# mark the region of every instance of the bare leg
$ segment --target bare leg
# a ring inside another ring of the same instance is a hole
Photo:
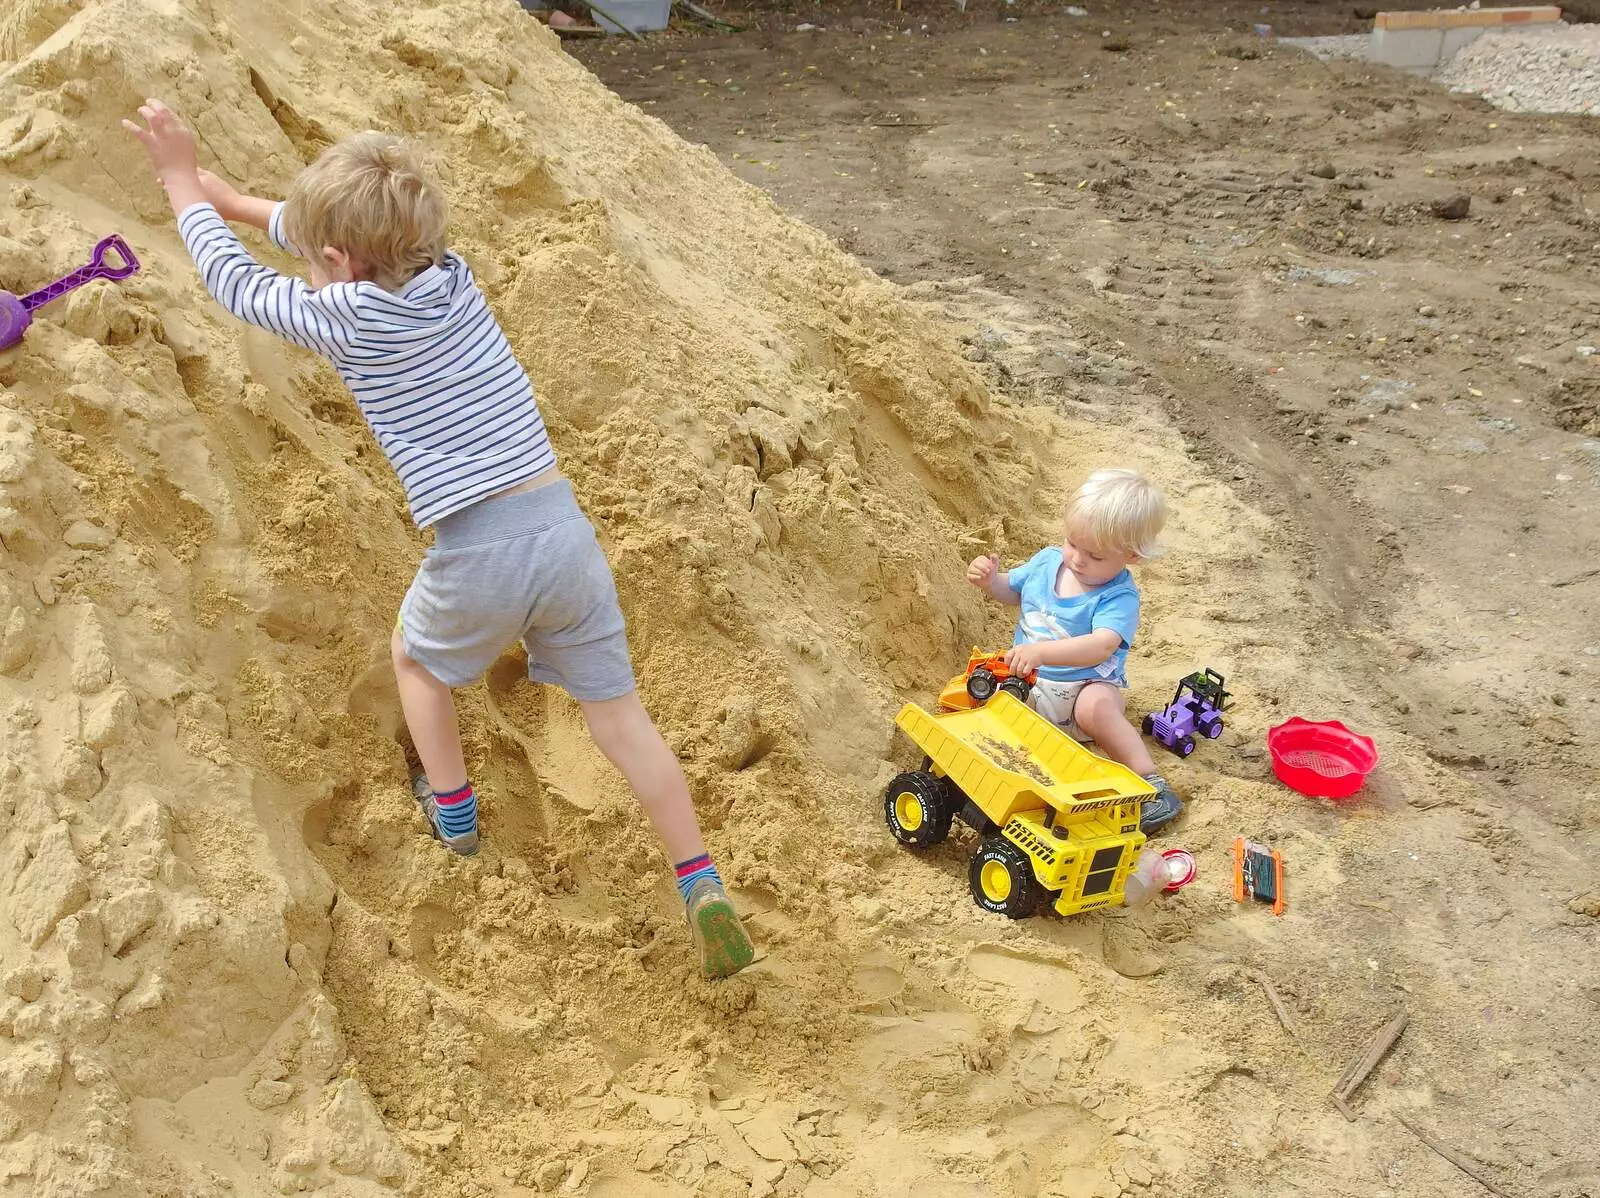
[[[1142,777],[1157,772],[1155,764],[1139,733],[1124,715],[1126,693],[1112,684],[1095,682],[1084,687],[1078,696],[1073,714],[1074,720],[1094,741],[1107,756],[1131,769]]]
[[[465,787],[468,782],[456,713],[450,688],[438,680],[405,653],[398,628],[391,638],[391,651],[405,722],[431,788],[437,793],[450,793]]]
[[[688,787],[678,760],[661,737],[636,692],[612,700],[580,702],[589,730],[598,747],[624,776],[663,843],[671,862],[676,864],[697,858],[707,851],[694,811]]]
[[[696,860],[706,851],[682,769],[635,693],[611,700],[580,703],[594,741],[628,781],[675,865]],[[685,915],[700,957],[702,971],[710,978],[728,977],[754,962],[753,946],[720,882],[712,875],[687,883]]]

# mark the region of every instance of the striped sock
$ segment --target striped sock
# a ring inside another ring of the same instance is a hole
[[[447,793],[435,792],[434,797],[439,815],[438,821],[441,832],[450,837],[459,837],[475,831],[477,826],[477,805],[474,791],[470,783],[456,791]]]
[[[708,853],[697,857],[676,865],[675,869],[677,886],[683,899],[687,902],[692,888],[696,882],[703,878],[709,877],[719,885],[723,883]]]

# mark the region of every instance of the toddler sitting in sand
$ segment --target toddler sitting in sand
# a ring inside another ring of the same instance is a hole
[[[1002,574],[996,556],[974,558],[968,568],[968,580],[992,598],[1021,608],[1007,664],[1016,673],[1038,672],[1029,702],[1039,713],[1075,737],[1093,740],[1109,757],[1133,770],[1156,788],[1156,796],[1143,804],[1141,827],[1147,834],[1169,823],[1182,811],[1180,799],[1158,771],[1138,732],[1125,717],[1126,658],[1138,625],[1141,599],[1128,567],[1158,554],[1156,539],[1166,519],[1165,499],[1147,479],[1130,470],[1103,470],[1092,473],[1066,508],[1064,546],[1044,548],[1027,562]]]
[[[197,168],[195,140],[171,111],[153,99],[139,110],[147,125],[123,122],[147,149],[207,289],[234,315],[331,360],[404,486],[413,520],[435,535],[400,609],[390,644],[405,720],[423,769],[411,789],[432,834],[455,854],[473,855],[478,849],[477,800],[468,778],[451,690],[474,682],[516,640],[526,645],[530,678],[562,686],[579,702],[594,741],[628,781],[669,852],[704,973],[719,978],[751,963],[754,952],[706,850],[683,773],[638,698],[621,613],[608,561],[556,462],[534,393],[465,262],[446,248],[446,199],[398,140],[364,132],[333,146],[298,176],[283,204],[245,195]],[[256,263],[225,222],[230,219],[265,229],[276,244],[307,259],[311,284]]]

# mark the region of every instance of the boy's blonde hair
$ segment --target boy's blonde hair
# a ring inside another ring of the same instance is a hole
[[[294,180],[285,204],[282,227],[287,240],[307,257],[319,257],[324,246],[339,249],[357,259],[372,281],[387,290],[397,290],[423,269],[441,262],[446,248],[447,202],[437,185],[426,176],[405,142],[381,132],[367,131],[348,138],[327,149]]]
[[[1157,540],[1167,517],[1166,503],[1160,491],[1145,477],[1129,469],[1105,469],[1092,472],[1066,507],[1065,522],[1068,538],[1088,549],[1136,554],[1143,559],[1158,557],[1162,551]]]

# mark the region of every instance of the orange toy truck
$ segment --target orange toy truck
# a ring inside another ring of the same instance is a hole
[[[1026,703],[1037,672],[1020,675],[1013,673],[1005,661],[1006,652],[986,652],[973,647],[965,672],[952,679],[943,689],[939,698],[939,707],[946,711],[969,710],[983,705],[996,694],[1004,692]]]

